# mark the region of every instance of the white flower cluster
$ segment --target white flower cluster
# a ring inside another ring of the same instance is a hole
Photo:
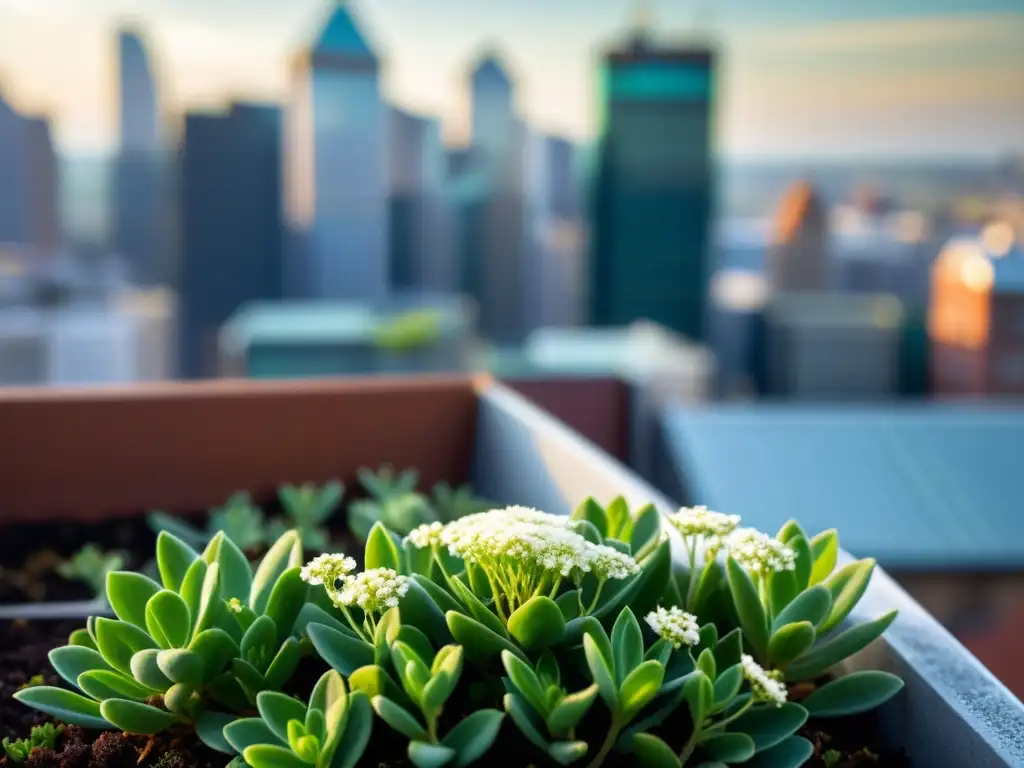
[[[300,573],[302,580],[312,585],[323,585],[331,590],[335,588],[338,581],[346,578],[356,567],[356,563],[353,558],[340,554],[330,554],[326,553],[318,556],[303,567]]]
[[[640,567],[632,557],[607,546],[594,544],[572,530],[569,518],[545,513],[522,507],[511,507],[507,509],[473,514],[450,523],[441,531],[440,539],[453,555],[486,567],[504,561],[514,561],[516,566],[531,565],[557,573],[564,577],[576,577],[592,572],[601,578],[621,579],[638,572]]]
[[[751,656],[744,654],[741,658],[741,664],[744,677],[750,683],[755,700],[781,706],[787,699],[787,686],[778,678],[782,676],[776,672],[768,672],[758,664]]]
[[[418,548],[428,548],[441,541],[441,534],[443,530],[443,526],[440,522],[437,521],[420,525],[409,533],[406,539],[410,541]]]
[[[792,571],[795,567],[795,553],[791,548],[768,535],[751,528],[744,528],[736,531],[728,537],[727,544],[730,555],[740,564],[753,573],[761,575],[773,572]]]
[[[399,605],[400,600],[407,594],[409,587],[408,578],[397,574],[392,568],[375,568],[347,578],[337,598],[340,604],[346,606],[356,605],[368,614],[379,614]]]
[[[685,538],[693,536],[706,537],[724,537],[731,533],[739,526],[741,519],[739,515],[730,515],[708,510],[704,505],[693,507],[684,507],[668,518],[668,522]]]
[[[647,614],[645,620],[655,633],[669,641],[677,649],[684,645],[693,646],[700,641],[697,617],[684,611],[676,605],[668,608],[659,607]]]

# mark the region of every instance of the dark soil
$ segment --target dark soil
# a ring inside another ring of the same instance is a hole
[[[117,550],[127,555],[126,568],[138,570],[154,555],[155,537],[143,517],[101,523],[25,524],[5,526],[3,530],[4,545],[0,550],[0,604],[85,600],[93,597],[87,585],[81,582],[66,580],[57,573],[56,568],[62,560],[69,558],[86,544],[93,543],[106,552]]]
[[[896,750],[889,749],[879,743],[878,732],[872,713],[864,715],[824,721],[809,721],[800,734],[815,746],[814,756],[806,765],[810,768],[910,768],[911,762],[902,749]]]

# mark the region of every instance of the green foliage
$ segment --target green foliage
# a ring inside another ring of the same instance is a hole
[[[55,749],[57,740],[65,726],[51,723],[44,723],[40,725],[33,726],[28,737],[12,741],[9,737],[4,737],[0,744],[9,760],[15,763],[23,763],[27,761],[33,750],[37,748],[46,749]]]
[[[125,555],[120,552],[113,552],[105,553],[97,545],[89,543],[85,545],[68,560],[61,563],[57,566],[57,571],[60,576],[70,581],[80,581],[86,584],[97,598],[102,598],[105,594],[106,577],[108,573],[122,569],[125,563]]]
[[[278,490],[278,496],[284,512],[283,518],[272,521],[269,527],[275,539],[289,529],[298,530],[304,548],[310,551],[323,552],[329,548],[329,533],[323,526],[336,511],[341,502],[344,492],[344,486],[336,479],[321,486],[310,483],[299,486],[284,484]]]
[[[107,576],[106,597],[117,618],[90,618],[85,632],[75,632],[67,645],[50,652],[50,661],[59,675],[82,694],[43,685],[16,692],[17,699],[65,722],[86,727],[116,727],[130,733],[153,734],[180,722],[194,725],[199,736],[212,748],[231,751],[219,733],[232,712],[254,705],[260,692],[280,688],[294,672],[301,655],[300,643],[291,633],[308,588],[299,576],[303,553],[297,532],[286,533],[268,551],[255,573],[243,553],[223,532],[215,535],[201,555],[168,532],[160,533],[157,544],[157,564],[162,584],[136,573],[116,571]]]
[[[147,516],[147,524],[157,533],[166,532],[173,535],[194,549],[201,551],[218,533],[222,533],[243,551],[264,545],[269,537],[267,523],[261,510],[254,505],[249,493],[239,492],[230,497],[224,505],[210,510],[205,529],[198,529],[181,518],[159,511],[150,512]]]
[[[331,670],[320,678],[313,690],[308,705],[278,692],[265,690],[256,697],[259,716],[235,720],[223,728],[223,737],[232,748],[242,755],[250,768],[285,768],[304,765],[316,768],[354,768],[363,756],[371,735],[373,716],[369,700],[365,694],[357,691],[350,693],[342,676]]]
[[[441,336],[441,318],[436,310],[422,309],[403,313],[380,323],[374,330],[372,336],[373,343],[381,349],[397,353],[410,352],[435,344]]]
[[[816,681],[883,634],[896,613],[855,624],[849,619],[868,586],[874,561],[842,563],[835,530],[809,537],[792,521],[773,538],[737,528],[739,519],[702,510],[682,510],[667,521],[683,539],[685,558],[675,558],[654,506],[631,510],[621,497],[604,506],[589,498],[568,519],[517,507],[491,511],[466,488],[435,487],[433,502],[416,491],[418,475],[384,470],[359,476],[371,499],[351,505],[350,523],[364,541],[363,571],[345,554],[322,554],[303,567],[303,542],[315,548],[326,541],[321,527],[341,500],[341,484],[281,488],[285,516],[297,525],[274,542],[255,571],[236,541],[222,530],[198,547],[164,530],[157,541],[156,578],[115,570],[106,579],[106,597],[117,618],[93,618],[51,654],[52,665],[74,690],[34,685],[15,694],[19,700],[66,723],[147,734],[186,724],[210,747],[235,756],[232,768],[343,768],[378,761],[369,740],[377,718],[417,768],[458,767],[492,759],[599,768],[613,758],[646,768],[741,765],[772,768],[803,765],[813,751],[809,742],[796,735],[809,717],[844,717],[874,708],[898,693],[903,682],[886,672],[856,671],[824,682],[800,703],[789,702],[786,682]],[[304,700],[283,695],[282,688],[306,653],[315,653],[331,668]],[[495,755],[498,736],[515,750]]]

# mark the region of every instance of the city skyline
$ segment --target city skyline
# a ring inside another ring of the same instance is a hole
[[[716,6],[710,25],[725,48],[718,148],[729,156],[845,155],[980,156],[1024,151],[1024,137],[1013,127],[1024,123],[1024,50],[1016,43],[1024,34],[1024,13],[1013,13],[1014,0],[942,0],[923,13],[913,0],[832,3],[826,10],[804,0],[777,3],[770,17],[749,0]],[[150,0],[144,4],[113,0],[0,0],[0,87],[19,108],[51,114],[61,151],[110,152],[116,139],[112,61],[117,24],[130,9],[150,37],[150,54],[165,77],[163,96],[172,113],[233,98],[282,99],[288,90],[288,59],[305,45],[331,5],[320,0],[298,0],[285,6],[263,0],[226,0],[208,8],[193,0]],[[365,31],[385,58],[384,96],[402,108],[441,117],[449,139],[464,139],[466,129],[464,86],[470,64],[484,46],[497,46],[517,77],[519,107],[525,118],[541,130],[585,142],[594,136],[597,54],[627,31],[633,5],[630,0],[567,1],[552,9],[535,0],[515,4],[436,0],[427,8],[407,0],[354,3]],[[669,39],[686,32],[702,15],[697,3],[650,3],[657,32]]]

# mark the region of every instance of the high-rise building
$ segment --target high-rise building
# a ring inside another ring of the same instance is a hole
[[[445,195],[446,159],[439,121],[410,113],[393,107],[390,122],[390,277],[393,290],[454,292],[456,287],[451,208]]]
[[[767,253],[767,267],[772,290],[780,292],[822,292],[828,288],[828,212],[818,193],[809,182],[801,181],[790,187],[782,199],[775,221],[772,243]]]
[[[710,274],[709,258],[712,211],[712,129],[715,94],[715,51],[709,46],[697,44],[667,48],[655,45],[644,30],[637,31],[628,47],[605,54],[600,76],[600,122],[593,195],[589,297],[589,316],[594,325],[621,325],[648,318],[693,339],[704,339]]]
[[[1004,222],[994,222],[985,227],[978,236],[957,238],[949,242],[935,262],[932,275],[932,292],[928,324],[931,347],[932,390],[939,395],[1024,395],[1024,248],[1014,231]]]
[[[161,148],[158,99],[155,78],[144,42],[139,33],[125,30],[118,35],[119,112],[118,119],[120,145],[114,168],[114,197],[112,229],[112,247],[129,261],[132,278],[142,283],[157,283],[169,281],[173,273],[168,245],[167,207],[165,194],[164,157]]]
[[[56,159],[48,119],[41,117],[23,115],[4,99],[0,92],[0,243],[6,242],[32,247],[38,256],[52,256],[59,245],[59,229],[57,207]]]
[[[300,235],[301,253],[292,255],[301,265],[292,283],[301,297],[377,300],[387,295],[389,278],[388,187],[389,112],[380,91],[380,61],[357,24],[348,3],[337,3],[311,48],[297,58],[287,129],[286,203],[289,226]]]
[[[243,302],[282,298],[284,273],[283,255],[284,235],[280,201],[281,169],[281,114],[278,107],[235,103],[226,114],[190,114],[186,116],[181,162],[181,273],[179,291],[179,374],[188,378],[216,375],[217,367],[217,335],[222,324]]]
[[[524,191],[525,150],[528,134],[525,124],[515,115],[514,84],[507,68],[497,54],[489,51],[474,64],[469,79],[471,106],[471,147],[452,194],[457,201],[459,222],[458,259],[461,289],[474,297],[480,306],[480,329],[485,337],[504,343],[520,343],[527,332],[526,272],[525,264],[530,246],[526,234],[528,219]]]

